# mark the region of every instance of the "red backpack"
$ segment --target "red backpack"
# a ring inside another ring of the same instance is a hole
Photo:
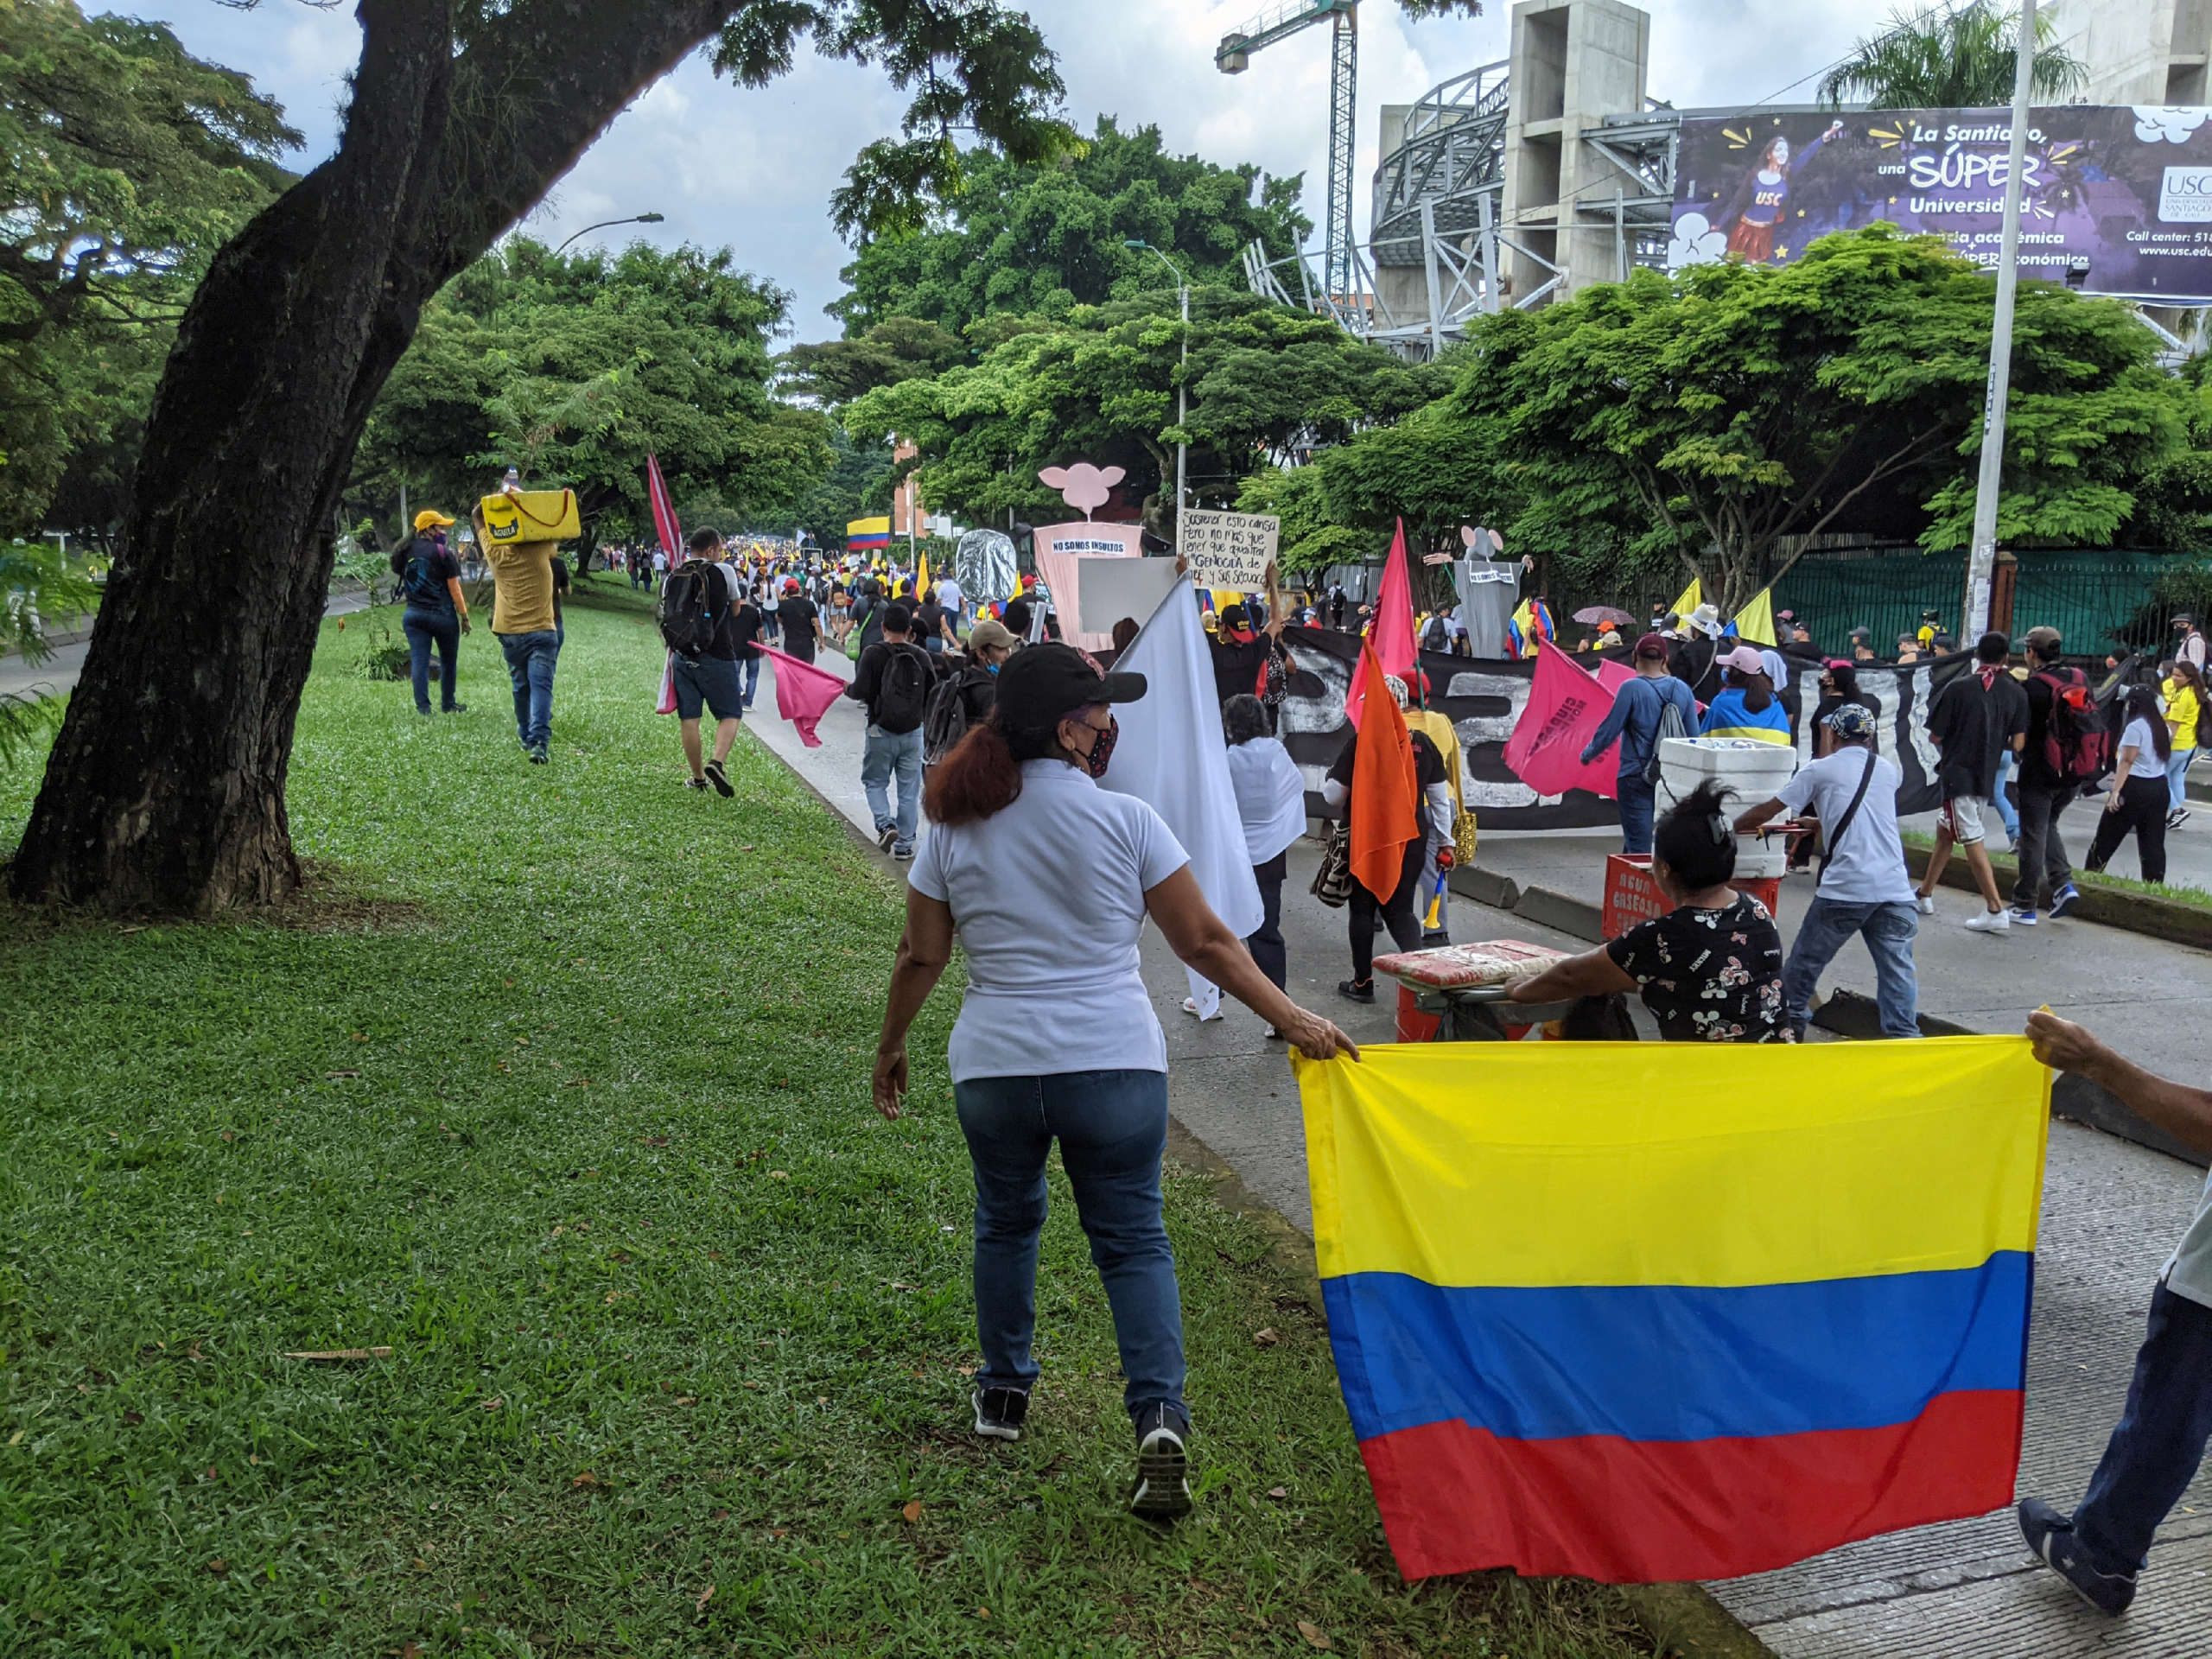
[[[2089,783],[2108,773],[2114,766],[2113,736],[2089,689],[2085,675],[2077,668],[2041,670],[2031,677],[2045,684],[2052,695],[2044,741],[2044,760],[2061,780]]]

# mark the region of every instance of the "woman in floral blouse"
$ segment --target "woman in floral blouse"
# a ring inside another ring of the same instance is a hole
[[[1676,908],[1592,951],[1567,960],[1514,988],[1514,1000],[1541,1004],[1584,995],[1639,991],[1663,1039],[1676,1041],[1784,1042],[1793,1040],[1783,1008],[1781,939],[1771,917],[1757,900],[1728,887],[1736,862],[1736,837],[1721,809],[1722,791],[1710,782],[1686,797],[1660,820],[1654,837],[1653,880]]]

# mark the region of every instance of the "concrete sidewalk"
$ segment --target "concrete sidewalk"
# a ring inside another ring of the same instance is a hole
[[[2090,1613],[2025,1554],[2010,1512],[1899,1533],[1846,1547],[1784,1571],[1709,1586],[1720,1601],[1783,1659],[2175,1659],[2212,1652],[2212,1477],[2202,1474],[2160,1535],[2135,1609],[2117,1623]],[[2152,1281],[2190,1213],[2202,1177],[2182,1162],[2070,1122],[2053,1122],[2037,1263],[2020,1489],[2069,1506],[2080,1495],[2120,1408]],[[1923,938],[1923,996],[1965,1023],[2011,1031],[2039,1001],[2083,1014],[2107,1033],[2152,1045],[2189,1076],[2202,1068],[2183,1061],[2212,983],[2202,954],[2086,925],[2056,925],[1993,939],[1960,931],[1974,900],[1946,893]],[[1154,930],[1147,930],[1144,976],[1168,1040],[1170,1105],[1179,1122],[1235,1169],[1247,1188],[1311,1236],[1301,1112],[1284,1051],[1239,1004],[1203,1027],[1180,1011],[1185,976]],[[1369,1008],[1338,999],[1333,987],[1350,970],[1346,917],[1306,897],[1317,849],[1294,847],[1283,908],[1293,998],[1336,1019],[1359,1041],[1390,1041],[1395,1016],[1387,997]],[[857,705],[841,702],[819,724],[823,747],[808,751],[775,713],[766,672],[749,730],[865,832],[873,823],[858,782],[863,717]],[[1617,835],[1485,838],[1482,861],[1528,884],[1592,893]],[[1516,938],[1578,950],[1586,944],[1454,894],[1451,907],[1454,938]],[[1852,947],[1834,977],[1872,994],[1863,949]],[[1803,908],[1803,883],[1784,887],[1784,931]]]

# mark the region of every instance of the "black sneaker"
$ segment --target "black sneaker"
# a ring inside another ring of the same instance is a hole
[[[722,761],[711,760],[705,766],[705,779],[721,797],[728,798],[734,796],[734,787],[728,779]]]
[[[912,845],[894,843],[891,849],[891,855],[895,861],[911,861],[914,855],[914,850]]]
[[[530,748],[526,752],[531,764],[540,765],[550,765],[550,753],[547,747],[541,746]]]
[[[2078,888],[2069,880],[2062,885],[2053,894],[2049,912],[2053,919],[2062,918],[2070,912],[2081,896]]]
[[[2107,1573],[2094,1568],[2074,1532],[2070,1520],[2041,1500],[2031,1497],[2018,1503],[2018,1515],[2024,1538],[2032,1553],[2059,1574],[2085,1603],[2101,1613],[2115,1618],[2127,1610],[2136,1591],[2134,1573]]]
[[[1376,1000],[1372,979],[1363,983],[1351,980],[1341,981],[1338,987],[1338,994],[1350,1001],[1358,1003],[1371,1004]]]
[[[684,780],[684,786],[688,791],[695,792],[704,792],[709,786],[704,778],[694,777]]]
[[[1024,1390],[1008,1388],[988,1388],[974,1392],[975,1430],[980,1435],[1009,1442],[1020,1440],[1029,1403],[1029,1394]]]
[[[876,836],[876,841],[880,849],[887,853],[892,850],[897,841],[897,830],[895,825],[887,825],[879,829]]]
[[[467,712],[467,705],[457,702],[443,705],[442,712],[447,714],[464,714]]]
[[[1187,1422],[1166,1404],[1149,1407],[1137,1421],[1138,1451],[1138,1479],[1131,1503],[1132,1512],[1147,1520],[1170,1521],[1187,1514],[1193,1506],[1187,1479]]]

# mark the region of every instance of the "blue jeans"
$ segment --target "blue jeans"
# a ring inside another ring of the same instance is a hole
[[[2169,810],[2179,810],[2186,804],[2186,772],[2196,752],[2196,748],[2183,749],[2176,747],[2172,751],[2165,769],[2169,794]]]
[[[983,1367],[978,1386],[1030,1389],[1039,1372],[1032,1354],[1039,1239],[1047,1212],[1046,1158],[1056,1135],[1085,1234],[1112,1311],[1128,1407],[1134,1418],[1149,1406],[1165,1404],[1188,1421],[1183,1397],[1185,1376],[1179,1288],[1161,1207],[1160,1169],[1167,1122],[1166,1076],[1152,1071],[1109,1071],[974,1079],[954,1085],[957,1112],[972,1157],[976,1189],[974,1292]]]
[[[1802,1040],[1809,1020],[1811,1000],[1822,971],[1854,933],[1863,937],[1876,969],[1878,1021],[1885,1038],[1916,1038],[1921,1034],[1916,1025],[1916,980],[1913,952],[1920,918],[1911,902],[1851,903],[1832,901],[1815,896],[1810,901],[1783,973],[1783,989],[1788,1020]]]
[[[449,711],[455,708],[458,643],[460,636],[459,618],[454,612],[435,613],[410,607],[404,612],[401,628],[410,646],[412,689],[416,705],[420,713],[429,714],[429,671],[431,646],[435,642],[441,664],[442,707]]]
[[[743,660],[740,664],[743,677],[742,706],[749,709],[753,706],[760,670],[761,658],[757,654],[748,659]]]
[[[1617,779],[1617,792],[1624,836],[1624,852],[1631,855],[1648,855],[1652,852],[1656,790],[1656,784],[1646,780],[1640,771],[1621,773]]]
[[[2017,757],[2008,749],[2003,753],[1995,777],[1992,798],[2009,840],[2017,844],[2020,833],[2020,816],[2007,793],[2006,785],[2017,768]]]
[[[2163,1281],[2155,1287],[2124,1411],[2072,1521],[2075,1534],[2099,1571],[2133,1573],[2143,1566],[2156,1529],[2192,1480],[2212,1435],[2212,1309],[2172,1293]]]
[[[544,747],[550,741],[550,721],[555,671],[559,652],[559,635],[551,630],[498,636],[512,678],[519,741],[526,750]]]
[[[897,848],[912,849],[918,824],[922,772],[923,734],[919,728],[905,734],[888,734],[871,723],[866,732],[861,780],[878,834],[895,823]],[[888,785],[894,772],[897,778],[897,806],[894,818]]]

